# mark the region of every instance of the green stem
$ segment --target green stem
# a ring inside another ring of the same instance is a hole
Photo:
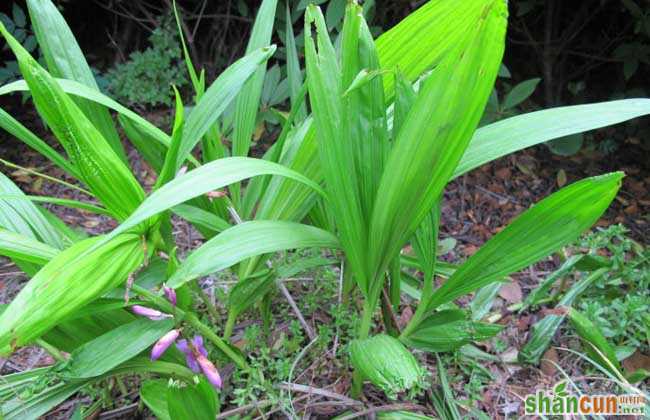
[[[39,346],[46,350],[53,358],[59,362],[66,362],[67,359],[61,351],[53,346],[42,339],[35,339],[35,343]]]
[[[362,317],[357,336],[358,339],[366,339],[369,335],[372,324],[373,317],[378,301],[378,293],[372,293],[364,302],[363,307]],[[363,377],[361,372],[356,368],[353,374],[353,380],[351,394],[353,398],[357,398],[361,393],[363,382]]]
[[[192,286],[197,294],[198,294],[201,300],[206,307],[208,312],[212,318],[213,322],[218,323],[221,321],[221,317],[216,307],[212,302],[210,298],[204,290],[199,286],[197,278],[197,282],[191,282]]]
[[[229,311],[226,323],[224,329],[223,338],[227,340],[229,339],[232,334],[234,327],[234,326],[236,319],[232,311]]]
[[[232,360],[242,369],[248,370],[249,366],[242,356],[238,354],[223,340],[213,332],[211,328],[201,322],[195,314],[191,312],[186,312],[172,305],[165,299],[146,289],[134,283],[132,290],[146,298],[167,312],[176,314],[177,319],[183,319],[199,331],[207,338],[214,343],[216,347]]]

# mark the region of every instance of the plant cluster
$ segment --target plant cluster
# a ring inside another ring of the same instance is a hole
[[[0,93],[30,90],[36,109],[66,154],[59,153],[8,114],[0,114],[0,125],[84,185],[79,188],[99,204],[49,197],[36,199],[108,215],[120,225],[105,235],[84,238],[22,193],[9,179],[2,177],[0,251],[32,277],[0,316],[0,350],[4,355],[33,343],[46,348],[59,362],[53,367],[6,376],[0,387],[5,418],[36,418],[80,389],[128,373],[142,376],[141,399],[160,418],[213,418],[229,395],[218,395],[227,382],[222,365],[232,363],[239,374],[259,378],[268,359],[263,352],[233,347],[233,330],[243,314],[255,307],[267,327],[273,309],[270,298],[278,290],[291,301],[281,280],[323,265],[341,264],[340,298],[355,320],[353,338],[344,344],[353,375],[350,395],[359,397],[368,381],[391,397],[418,395],[428,384],[428,374],[411,350],[440,354],[496,335],[502,327],[453,304],[462,296],[490,287],[574,241],[598,220],[618,192],[623,174],[619,172],[583,179],[554,193],[520,215],[458,267],[437,261],[441,195],[448,182],[483,163],[542,142],[650,114],[650,99],[635,99],[552,109],[510,117],[478,128],[501,66],[508,16],[505,0],[431,1],[375,40],[359,4],[347,3],[338,40],[331,39],[326,15],[314,4],[304,8],[304,73],[291,32],[287,31],[286,44],[290,110],[282,117],[280,136],[262,158],[248,158],[258,121],[268,63],[277,48],[270,44],[278,0],[262,1],[244,57],[231,64],[210,86],[193,64],[181,32],[180,45],[195,96],[190,113],[176,89],[172,133],[164,132],[115,100],[100,93],[88,65],[64,19],[50,0],[26,1],[47,67],[42,67],[3,25],[0,30],[18,61],[23,80],[1,87]],[[130,169],[108,110],[114,111],[129,140],[158,176],[151,192],[146,193]],[[236,283],[228,289],[223,302],[226,320],[201,288],[200,279],[229,268],[236,274]],[[180,260],[170,221],[173,214],[192,224],[207,240]],[[403,295],[413,297],[417,310],[402,329],[393,319]],[[436,408],[454,412],[447,386],[431,394]],[[317,248],[324,254],[278,260],[276,252]],[[14,398],[17,393],[33,389],[43,376],[53,379],[28,398]],[[407,280],[403,268],[416,266],[420,274]],[[261,390],[234,396],[240,403]],[[401,253],[410,243],[416,257]]]
[[[168,15],[162,17],[160,22],[148,38],[150,45],[146,50],[131,53],[127,61],[116,65],[107,71],[106,76],[109,91],[118,101],[132,105],[148,106],[173,105],[173,95],[169,89],[160,87],[175,86],[179,88],[185,86],[188,82],[185,70],[182,63],[182,52],[179,44],[173,16]]]

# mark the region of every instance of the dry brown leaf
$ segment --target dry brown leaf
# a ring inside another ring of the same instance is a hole
[[[627,373],[632,373],[639,369],[645,369],[650,371],[650,356],[646,355],[642,353],[637,349],[631,356],[622,361],[622,364]]]
[[[567,176],[566,172],[562,169],[560,169],[557,173],[556,177],[556,181],[559,188],[562,188],[567,182]]]
[[[556,364],[560,362],[559,361],[558,353],[554,347],[550,347],[544,354],[541,360],[540,366],[543,373],[547,376],[553,378],[557,372]]]
[[[517,281],[512,281],[503,285],[499,291],[499,296],[500,296],[509,303],[518,303],[522,301],[523,295],[521,287]]]

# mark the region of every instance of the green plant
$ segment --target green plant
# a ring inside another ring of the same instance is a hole
[[[173,105],[173,94],[171,90],[160,88],[173,85],[179,88],[184,86],[188,83],[182,62],[182,54],[179,46],[177,34],[172,16],[168,15],[162,17],[158,26],[153,31],[148,39],[150,46],[143,51],[136,51],[131,54],[126,62],[117,64],[106,72],[107,83],[109,92],[114,95],[116,99],[131,105],[149,106],[168,105]]]
[[[31,53],[37,53],[37,42],[25,14],[22,8],[18,4],[12,3],[12,17],[0,12],[0,20],[11,34],[15,37],[17,41],[21,43],[26,50]],[[3,62],[4,66],[0,67],[0,83],[5,83],[13,81],[21,77],[18,67],[18,63],[14,60]],[[9,48],[5,45],[2,50],[5,51]]]
[[[82,192],[98,200],[96,207],[66,199],[65,204],[112,216],[120,225],[105,236],[80,238],[35,204],[7,179],[2,185],[1,225],[11,233],[1,237],[0,250],[33,276],[0,317],[0,351],[6,353],[33,342],[44,346],[60,363],[39,373],[6,377],[6,383],[20,383],[19,389],[34,389],[45,376],[54,378],[49,387],[20,401],[7,397],[2,408],[6,418],[37,417],[80,389],[126,372],[170,379],[144,383],[142,398],[155,414],[186,418],[189,405],[212,419],[219,408],[217,389],[223,384],[217,368],[231,360],[240,371],[257,378],[270,359],[261,352],[250,357],[229,344],[235,321],[255,306],[268,326],[270,297],[283,279],[332,261],[321,258],[275,259],[277,251],[321,247],[342,261],[341,299],[353,313],[355,297],[360,297],[361,314],[349,352],[355,370],[353,394],[359,393],[366,378],[393,395],[421,391],[426,373],[409,349],[439,353],[494,336],[501,327],[474,319],[453,304],[454,299],[498,282],[571,242],[596,221],[615,196],[623,175],[617,172],[579,181],[544,199],[518,217],[463,264],[452,267],[436,262],[440,196],[448,181],[484,163],[540,142],[616,123],[650,113],[650,100],[641,99],[559,108],[511,117],[477,129],[502,61],[508,8],[503,0],[439,1],[429,2],[375,41],[357,3],[347,4],[338,51],[330,40],[326,16],[313,4],[305,10],[306,83],[290,96],[290,109],[277,140],[261,159],[247,158],[258,119],[268,61],[276,50],[269,45],[278,1],[264,0],[258,11],[245,56],[231,65],[208,87],[204,72],[195,69],[181,35],[181,46],[194,92],[194,106],[188,115],[176,90],[174,124],[169,135],[101,92],[90,82],[92,75],[63,18],[49,0],[27,0],[35,28],[55,22],[59,32],[35,31],[49,69],[42,68],[2,25],[0,30],[14,52],[24,79],[0,88],[0,94],[29,89],[37,110],[66,151],[66,158],[8,115],[0,114],[0,125],[85,185]],[[390,313],[398,310],[402,286],[402,248],[411,242],[424,280],[411,282],[410,293],[419,296],[418,309],[402,331],[393,326]],[[122,145],[109,139],[115,128],[105,108],[115,110],[129,140],[158,174],[152,193],[146,194],[125,163]],[[232,267],[238,282],[227,292],[224,329],[211,323],[221,315],[200,289],[200,278]],[[170,221],[172,213],[189,221],[207,240],[179,261]],[[458,414],[454,404],[444,408],[449,386],[436,396],[440,408]],[[381,306],[385,328],[375,327],[376,312]],[[438,288],[434,280],[439,274],[449,278]],[[140,355],[154,343],[151,360]],[[201,156],[192,154],[200,142]],[[312,114],[307,115],[306,93]]]
[[[636,350],[647,353],[650,349],[650,326],[647,314],[650,307],[650,253],[645,248],[628,237],[626,229],[621,225],[614,225],[605,229],[601,229],[585,238],[580,245],[593,255],[606,254],[611,268],[609,272],[596,282],[593,288],[585,293],[577,302],[576,306],[601,329],[604,335],[614,346],[620,361],[629,356]]]

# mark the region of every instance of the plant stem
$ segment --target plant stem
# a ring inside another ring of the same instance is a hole
[[[212,302],[209,295],[202,289],[197,278],[196,282],[191,282],[195,291],[199,296],[201,300],[204,304],[208,312],[212,318],[213,322],[217,323],[221,321],[221,317],[216,307]]]
[[[59,362],[63,362],[67,361],[67,359],[63,353],[59,350],[53,346],[42,339],[35,339],[35,343],[39,346],[46,350],[53,358]]]
[[[358,339],[366,339],[369,335],[372,324],[372,320],[376,306],[377,306],[379,294],[371,292],[371,296],[364,300],[362,317],[357,336]],[[353,376],[353,380],[351,394],[353,398],[357,398],[361,393],[363,382],[363,377],[361,373],[358,369],[355,369]]]
[[[194,313],[190,312],[186,312],[172,305],[165,299],[146,289],[134,284],[132,290],[145,297],[164,310],[175,314],[178,319],[183,319],[204,335],[215,344],[215,346],[238,365],[242,369],[248,370],[249,366],[242,356],[236,353],[228,344],[212,331],[210,327],[202,323]]]
[[[372,324],[372,320],[376,306],[377,301],[376,299],[368,298],[364,302],[361,322],[357,336],[358,339],[364,339],[368,337]]]
[[[229,311],[226,323],[224,329],[223,337],[225,340],[229,340],[234,328],[235,321],[235,317],[232,312],[233,311]]]

